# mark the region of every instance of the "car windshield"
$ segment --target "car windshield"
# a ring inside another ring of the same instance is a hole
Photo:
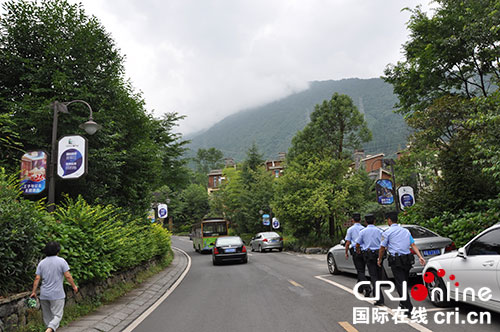
[[[262,236],[265,238],[280,237],[280,235],[274,232],[265,232],[267,233],[262,233]]]
[[[242,241],[241,238],[237,237],[225,237],[221,238],[218,238],[216,242],[217,247],[218,246],[235,245],[242,245]]]

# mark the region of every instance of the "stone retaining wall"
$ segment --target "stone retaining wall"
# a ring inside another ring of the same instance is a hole
[[[93,299],[98,297],[113,284],[131,282],[136,282],[138,273],[147,270],[152,266],[157,264],[157,259],[153,260],[129,270],[113,274],[114,275],[102,282],[90,283],[80,286],[79,292],[75,295],[69,285],[65,285],[66,296],[66,306],[80,302],[83,298],[87,299],[89,298]],[[32,292],[30,291],[9,296],[9,297],[0,299],[0,332],[7,332],[16,331],[18,327],[21,327],[27,324],[30,314],[40,309],[27,309],[26,301]]]

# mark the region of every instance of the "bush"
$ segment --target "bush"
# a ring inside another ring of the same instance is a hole
[[[106,279],[112,272],[130,268],[138,265],[156,256],[163,257],[170,249],[170,233],[159,225],[151,224],[144,219],[135,219],[130,215],[110,205],[106,206],[91,206],[80,196],[76,201],[70,199],[55,211],[56,222],[47,226],[50,240],[58,241],[61,245],[61,256],[65,258],[70,266],[75,279],[81,283],[89,281]]]
[[[4,295],[10,292],[26,291],[33,280],[36,265],[41,257],[41,249],[43,246],[41,237],[43,225],[53,220],[41,204],[22,199],[19,192],[16,180],[12,177],[8,177],[2,169],[0,169],[0,281],[0,294]]]
[[[430,229],[443,236],[448,237],[454,241],[457,247],[463,246],[475,236],[484,230],[500,221],[500,197],[493,199],[474,202],[474,212],[466,211],[460,211],[457,213],[445,212],[440,216],[429,219],[424,219],[418,210],[423,207],[409,208],[401,218],[401,222],[409,224],[417,224]]]
[[[171,247],[170,233],[160,225],[150,223],[144,218],[136,218],[112,206],[91,206],[81,197],[75,200],[69,199],[52,214],[48,213],[41,202],[34,202],[21,198],[17,179],[9,177],[0,167],[0,295],[30,290],[38,262],[43,258],[42,249],[48,241],[58,241],[61,245],[60,256],[68,260],[74,280],[81,284],[91,281],[102,280],[108,277],[112,272],[132,268],[155,257],[161,258],[167,256]]]

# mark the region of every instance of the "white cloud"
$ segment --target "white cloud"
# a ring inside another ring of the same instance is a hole
[[[265,103],[306,87],[309,81],[354,77],[367,78],[381,76],[387,63],[393,63],[400,59],[401,44],[407,40],[406,22],[411,14],[400,11],[404,7],[414,7],[420,3],[427,9],[429,0],[177,0],[84,0],[85,11],[98,17],[126,57],[126,73],[136,89],[143,92],[148,109],[154,110],[156,116],[173,111],[187,116],[178,129],[185,134],[208,127],[231,113]]]

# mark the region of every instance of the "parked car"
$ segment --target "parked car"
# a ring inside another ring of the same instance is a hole
[[[252,251],[264,252],[267,250],[271,251],[272,249],[276,249],[281,252],[283,249],[283,239],[278,233],[274,232],[262,232],[257,234],[251,239],[250,246]]]
[[[217,265],[222,262],[227,261],[239,261],[246,264],[248,260],[247,255],[247,250],[242,240],[239,236],[226,236],[217,238],[213,245],[212,256],[213,265]]]
[[[423,256],[427,260],[432,257],[438,256],[456,249],[454,244],[451,239],[439,235],[422,226],[414,225],[400,225],[409,230]],[[327,264],[330,273],[335,275],[343,272],[357,274],[350,253],[348,259],[345,258],[345,242],[343,239],[341,243],[329,249],[327,256]],[[415,255],[415,263],[410,271],[410,277],[414,277],[422,274],[423,267],[419,262],[418,258],[411,248],[412,253]],[[388,265],[387,258],[383,263],[383,278],[393,278],[392,271]],[[384,231],[388,229],[387,225],[376,226]],[[366,275],[369,276],[368,271],[366,268]]]
[[[439,307],[447,306],[450,302],[446,300],[449,293],[449,298],[486,308],[500,313],[500,223],[485,230],[475,237],[463,247],[458,249],[458,251],[432,258],[426,265],[424,271],[424,282],[431,295],[435,288],[440,288],[445,296],[429,296],[432,303]],[[491,299],[484,301],[478,296],[479,290],[484,287],[488,287],[491,292]],[[476,296],[472,300],[472,295]]]

